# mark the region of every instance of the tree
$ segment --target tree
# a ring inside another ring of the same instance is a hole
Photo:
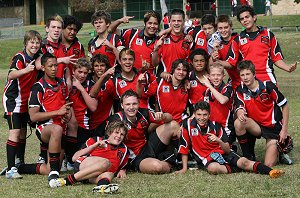
[[[69,4],[76,12],[80,11],[87,12],[93,12],[98,10],[111,11],[115,10],[122,9],[123,5],[123,4],[122,0],[69,0]]]

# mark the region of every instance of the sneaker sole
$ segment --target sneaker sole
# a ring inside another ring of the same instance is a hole
[[[118,191],[119,187],[118,185],[113,184],[109,184],[106,188],[105,186],[105,190],[104,188],[102,192],[102,189],[93,189],[93,192],[99,192],[103,193],[108,194],[116,193]]]

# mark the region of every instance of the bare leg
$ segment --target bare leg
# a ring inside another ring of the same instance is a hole
[[[139,168],[142,173],[153,174],[158,174],[169,173],[171,169],[171,165],[167,162],[158,160],[159,159],[151,158],[147,158],[143,160],[142,160],[139,166]]]

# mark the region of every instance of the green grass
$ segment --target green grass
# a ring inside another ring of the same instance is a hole
[[[285,176],[277,179],[271,179],[267,176],[260,175],[249,173],[241,173],[229,175],[210,175],[206,171],[200,170],[189,171],[184,175],[176,175],[172,174],[160,175],[149,175],[137,173],[129,173],[126,180],[115,180],[121,185],[120,193],[113,197],[256,197],[299,197],[300,153],[299,145],[300,137],[299,131],[300,127],[300,100],[299,96],[300,80],[300,70],[299,68],[293,73],[287,73],[280,70],[276,69],[276,73],[278,80],[280,89],[289,100],[290,114],[289,131],[292,135],[294,139],[294,149],[290,156],[295,160],[295,164],[291,166],[281,165],[277,167],[286,170]],[[0,176],[0,196],[5,197],[96,197],[100,196],[91,193],[92,185],[78,185],[65,187],[58,189],[49,189],[47,182],[47,177],[39,175],[24,175],[23,180],[8,180]],[[9,41],[0,41],[0,83],[1,96],[4,85],[10,59],[22,46],[22,40],[13,40]],[[286,59],[288,63],[299,61],[299,43],[300,37],[299,33],[292,33],[275,33],[280,43]],[[8,131],[6,122],[1,116],[0,121],[0,169],[6,166],[6,143]],[[36,161],[39,151],[39,142],[34,133],[27,140],[26,163],[32,163]],[[264,140],[258,140],[256,151],[259,160],[263,160]],[[80,35],[80,41],[86,45],[89,37]],[[3,110],[1,106],[0,111],[0,115],[3,115]],[[67,175],[63,172],[62,176]]]

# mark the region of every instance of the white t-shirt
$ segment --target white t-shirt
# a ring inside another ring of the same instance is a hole
[[[266,0],[266,6],[271,6],[271,4],[270,0]]]

